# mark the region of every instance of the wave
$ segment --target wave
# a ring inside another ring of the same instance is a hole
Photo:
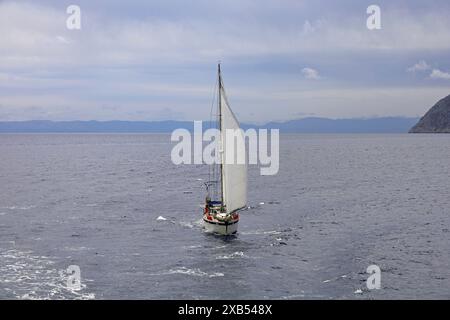
[[[29,205],[27,206],[14,206],[4,207],[0,207],[0,209],[17,210],[27,210],[37,207],[34,205]]]
[[[281,231],[273,230],[252,230],[250,231],[240,232],[241,234],[246,235],[260,235],[273,234],[277,235],[282,233]]]
[[[174,268],[167,271],[162,271],[164,272],[149,274],[152,276],[170,275],[175,274],[180,274],[197,277],[207,277],[211,278],[216,277],[222,277],[225,275],[224,274],[220,272],[208,273],[203,271],[198,268],[191,269],[186,267],[180,267],[178,268]]]
[[[68,275],[65,270],[61,270],[57,268],[55,263],[49,257],[37,255],[30,251],[21,251],[14,249],[10,249],[5,251],[0,252],[0,283],[2,283],[4,291],[12,298],[19,299],[47,300],[52,299],[95,299],[95,294],[87,292],[86,279],[81,281],[81,290],[77,291],[70,289],[67,285]]]
[[[243,258],[247,257],[242,251],[238,251],[227,255],[223,255],[216,257],[216,259],[221,260],[231,259],[238,258]]]

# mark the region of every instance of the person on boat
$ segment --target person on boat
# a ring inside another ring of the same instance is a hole
[[[208,213],[209,211],[209,209],[211,205],[211,199],[209,195],[207,196],[206,197],[205,203],[206,201],[205,208],[205,213]]]

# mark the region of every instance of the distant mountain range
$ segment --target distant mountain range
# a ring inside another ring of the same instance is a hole
[[[281,132],[290,133],[407,133],[412,124],[417,122],[418,118],[394,117],[386,117],[382,118],[356,119],[338,119],[316,118],[306,118],[298,120],[293,120],[279,123],[275,122],[270,122],[263,126],[266,128],[279,128]]]
[[[34,120],[32,121],[0,121],[0,133],[168,133],[178,128],[185,128],[191,131],[193,130],[193,121],[151,121],[147,122],[141,121],[56,121]],[[410,128],[420,119],[418,118],[394,117],[383,117],[385,118],[352,119],[307,118],[282,122],[272,122],[262,125],[241,124],[242,129],[253,128],[279,129],[283,133],[407,133]],[[204,129],[209,128],[209,123],[204,123]]]

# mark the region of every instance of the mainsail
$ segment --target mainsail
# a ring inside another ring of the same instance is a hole
[[[243,131],[240,129],[239,124],[229,105],[223,88],[219,70],[219,86],[220,98],[219,98],[221,142],[222,180],[222,191],[223,203],[226,208],[226,213],[231,213],[246,206],[247,200],[247,170],[245,152],[245,143]],[[238,161],[240,157],[243,161]]]

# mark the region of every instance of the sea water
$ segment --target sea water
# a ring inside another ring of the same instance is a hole
[[[450,135],[315,135],[293,134],[280,136],[280,169],[276,176],[261,176],[258,166],[249,166],[249,208],[241,213],[238,235],[226,238],[205,233],[201,225],[201,207],[205,194],[202,183],[208,179],[208,167],[204,165],[173,165],[170,160],[171,144],[169,134],[1,134],[0,139],[0,299],[230,299],[336,299],[450,298]],[[375,264],[381,269],[381,290],[368,290],[366,267]],[[68,284],[67,268],[74,265],[80,268],[81,290],[73,290]]]

